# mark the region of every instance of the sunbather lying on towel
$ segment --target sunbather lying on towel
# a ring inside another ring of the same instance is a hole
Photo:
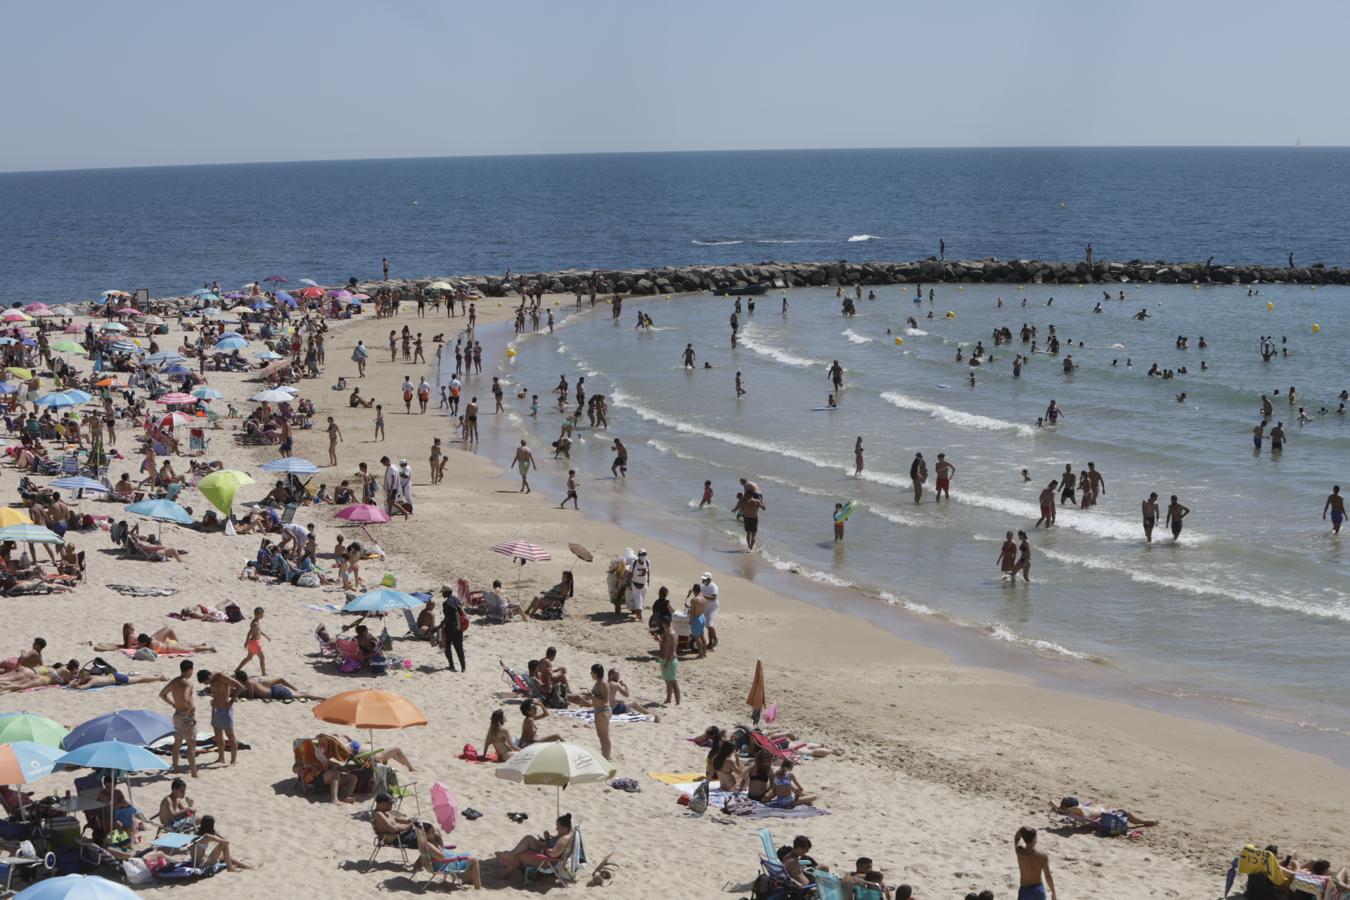
[[[217,652],[213,646],[203,643],[193,643],[179,640],[175,638],[168,638],[161,640],[154,639],[149,635],[143,633],[137,636],[137,651],[147,648],[157,654],[179,654]]]
[[[1140,827],[1151,827],[1158,824],[1157,820],[1147,820],[1125,810],[1102,805],[1091,801],[1081,802],[1076,797],[1066,796],[1057,804],[1051,802],[1051,812],[1081,821],[1085,824],[1096,824],[1104,813],[1124,815],[1131,826]]]
[[[303,691],[282,677],[267,678],[263,677],[250,677],[241,670],[236,670],[233,677],[244,686],[239,699],[286,700],[297,699],[320,701],[327,698]]]
[[[63,666],[39,666],[32,668],[21,666],[0,677],[0,692],[25,690],[53,685],[65,685],[74,679],[80,668],[78,661],[72,659]]]
[[[166,681],[167,677],[163,674],[147,675],[139,675],[117,672],[97,675],[87,670],[81,670],[67,686],[77,690],[87,690],[110,686],[118,686]]]
[[[120,643],[115,644],[107,643],[93,644],[93,650],[101,652],[106,652],[125,649],[134,651],[141,645],[138,640],[138,633],[133,623],[127,622],[122,627],[122,638]],[[149,636],[152,642],[177,642],[178,638],[173,628],[166,625],[156,630]]]

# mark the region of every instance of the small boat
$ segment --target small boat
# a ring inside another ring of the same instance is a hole
[[[772,287],[771,282],[761,282],[756,284],[738,284],[718,287],[714,289],[713,293],[737,296],[744,296],[761,295],[767,293]]]

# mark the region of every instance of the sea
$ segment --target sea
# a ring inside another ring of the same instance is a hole
[[[556,329],[520,337],[490,365],[512,385],[507,415],[484,423],[484,452],[500,456],[524,434],[541,460],[540,487],[557,491],[566,469],[548,450],[561,427],[552,392],[561,375],[609,399],[609,431],[583,430],[572,454],[586,511],[669,536],[717,566],[950,650],[960,660],[1032,671],[1047,682],[1223,722],[1349,762],[1350,558],[1320,513],[1333,483],[1349,483],[1350,423],[1335,411],[1350,382],[1350,288],[1296,286],[1210,287],[1118,284],[1103,286],[928,285],[878,288],[845,317],[834,289],[794,289],[743,300],[738,346],[730,346],[731,296],[629,299],[616,321],[607,307],[555,307]],[[386,256],[394,277],[695,263],[923,258],[945,243],[947,258],[1079,259],[1090,242],[1098,259],[1197,260],[1349,264],[1350,150],[1197,148],[799,151],[598,155],[296,163],[0,174],[0,303],[87,300],[108,287],[178,295],[211,280],[238,285],[271,274],[329,282],[376,277]],[[1090,461],[1105,475],[1106,493],[1092,510],[1061,507],[1056,528],[1035,530],[1038,491],[1069,464],[1075,472]],[[913,501],[907,471],[916,451],[955,463],[951,502]],[[731,509],[741,476],[757,481],[767,495],[758,548],[747,554]],[[1192,509],[1179,541],[1161,528],[1145,543],[1139,502],[1153,490]],[[1034,554],[1030,584],[1001,580],[996,557],[1005,530],[1028,529]],[[1252,451],[1263,392],[1290,436],[1282,455]],[[1024,323],[1037,329],[1037,351],[1014,379],[1012,357],[1032,349],[1016,336]],[[832,360],[846,370],[838,411],[825,411]],[[628,478],[609,476],[614,436],[630,448]],[[834,505],[855,501],[843,543],[831,538]],[[1054,428],[1035,424],[1053,398],[1066,414]],[[996,357],[973,370],[965,361],[978,341]],[[867,467],[853,476],[853,445],[862,436]],[[1063,345],[1058,357],[1042,351],[1052,325]],[[1264,335],[1282,351],[1265,363],[1257,350]],[[713,506],[697,508],[705,479],[714,483]],[[681,368],[684,345],[695,346],[698,368]],[[1014,330],[1012,345],[992,345],[998,326]],[[1187,372],[1166,380],[1145,374],[1154,366]],[[652,330],[635,329],[638,310],[653,317]],[[529,416],[529,394],[540,395],[540,416]],[[739,371],[748,394],[734,396]]]

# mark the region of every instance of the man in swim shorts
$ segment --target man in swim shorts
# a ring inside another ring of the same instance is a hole
[[[698,659],[705,659],[707,655],[706,624],[705,610],[706,602],[701,593],[701,584],[695,586],[691,594],[689,602],[690,642],[698,651]]]
[[[530,493],[531,489],[528,483],[528,472],[534,461],[532,451],[528,448],[526,440],[522,439],[516,451],[511,464],[511,468],[519,468],[521,483],[520,492]]]
[[[1057,900],[1057,895],[1047,855],[1036,849],[1037,833],[1034,828],[1024,827],[1018,830],[1015,836],[1014,843],[1019,872],[1019,889],[1016,900],[1046,900],[1046,887],[1048,884],[1051,900]]]
[[[237,758],[237,742],[234,732],[233,707],[236,693],[244,690],[244,683],[221,673],[212,673],[207,670],[200,670],[196,676],[198,683],[205,686],[211,692],[211,722],[214,734],[214,743],[219,754],[218,763],[224,766],[227,741],[230,752],[230,760],[229,765],[233,766]]]
[[[935,502],[940,501],[944,492],[950,502],[950,496],[949,483],[956,470],[955,466],[946,460],[945,453],[938,453],[935,465],[936,480],[935,487]]]
[[[1054,526],[1056,514],[1055,498],[1058,481],[1051,481],[1046,488],[1039,494],[1040,516],[1034,527],[1038,527],[1043,523],[1048,527]]]
[[[1326,520],[1329,510],[1334,534],[1339,534],[1341,526],[1345,519],[1344,499],[1340,493],[1340,485],[1334,485],[1331,493],[1325,502],[1322,517]]]
[[[1176,495],[1172,495],[1167,513],[1166,524],[1170,525],[1174,540],[1178,540],[1183,526],[1183,519],[1189,514],[1190,509],[1179,503]]]
[[[1261,451],[1265,430],[1269,421],[1263,418],[1258,425],[1253,427],[1253,441],[1255,452]]]
[[[1157,500],[1158,496],[1156,492],[1152,492],[1147,499],[1142,502],[1141,507],[1143,522],[1143,527],[1147,542],[1151,544],[1153,531],[1159,512]]]
[[[180,675],[172,679],[160,692],[159,698],[172,707],[174,732],[171,760],[171,771],[179,772],[179,744],[185,745],[190,774],[197,778],[196,749],[196,726],[191,679],[194,666],[192,660],[183,660],[180,664]]]

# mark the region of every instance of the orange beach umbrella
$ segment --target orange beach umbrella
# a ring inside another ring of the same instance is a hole
[[[313,715],[321,721],[368,730],[375,729],[395,729],[428,725],[425,715],[415,704],[398,694],[374,689],[360,689],[336,694],[313,707]]]

